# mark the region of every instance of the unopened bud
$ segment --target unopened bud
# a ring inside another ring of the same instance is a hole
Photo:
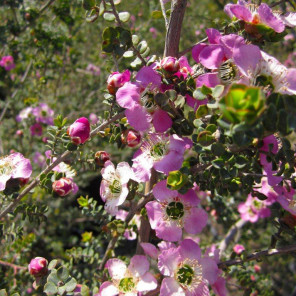
[[[174,57],[165,57],[165,58],[161,60],[160,64],[163,69],[168,72],[174,73],[178,71],[180,68],[178,60]]]
[[[46,275],[48,270],[47,267],[48,262],[45,258],[41,257],[37,257],[33,259],[32,259],[29,265],[28,264],[29,273],[35,277],[40,277]]]
[[[141,140],[141,136],[139,132],[131,129],[127,129],[121,136],[121,139],[123,143],[130,147],[134,147],[140,144]]]
[[[53,191],[60,196],[65,196],[72,192],[74,189],[73,181],[69,178],[64,177],[60,179],[54,182],[53,181],[52,187]]]
[[[77,145],[85,143],[89,138],[90,136],[90,124],[87,118],[83,117],[78,119],[69,127],[67,132],[71,139],[73,143]]]
[[[130,74],[129,70],[127,70],[122,73],[118,72],[114,72],[108,77],[107,84],[107,88],[110,94],[114,95],[116,93],[117,89],[121,87],[127,82],[130,80]]]
[[[95,154],[95,161],[98,166],[103,167],[104,167],[105,161],[106,163],[109,159],[110,161],[110,154],[105,151],[97,151]]]

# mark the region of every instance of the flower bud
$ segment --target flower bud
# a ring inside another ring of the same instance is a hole
[[[41,257],[35,257],[35,258],[31,260],[30,264],[28,265],[29,273],[35,277],[40,277],[46,275],[48,270],[47,267],[48,262],[45,258]]]
[[[105,162],[109,160],[110,160],[110,154],[105,151],[97,151],[95,154],[95,161],[98,166],[103,167],[104,167]]]
[[[53,191],[60,196],[65,196],[72,192],[74,188],[73,185],[73,181],[69,178],[64,177],[58,180],[53,182],[52,187]]]
[[[67,132],[71,139],[73,143],[77,145],[85,143],[89,138],[90,136],[90,124],[87,118],[83,117],[78,119],[69,127]]]
[[[114,95],[116,93],[117,89],[124,85],[124,84],[130,80],[130,74],[129,70],[127,70],[122,73],[118,72],[114,72],[108,77],[107,84],[107,88],[110,94]]]
[[[141,141],[141,136],[139,132],[131,129],[127,129],[121,136],[121,139],[123,143],[130,147],[134,147],[138,145]]]
[[[161,60],[160,64],[161,66],[165,71],[174,73],[178,71],[180,67],[179,64],[178,60],[174,57],[165,57],[165,58]]]

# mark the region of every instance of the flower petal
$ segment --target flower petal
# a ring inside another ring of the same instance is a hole
[[[102,296],[114,296],[118,295],[119,292],[117,288],[110,282],[105,282],[100,286],[99,295]]]
[[[160,290],[160,296],[184,296],[186,295],[183,289],[182,289],[174,278],[166,278],[164,279],[163,279]]]
[[[117,90],[116,95],[116,100],[119,105],[124,108],[133,108],[139,104],[140,100],[140,88],[136,85],[130,82],[126,82],[122,87]]]
[[[150,272],[146,272],[140,279],[138,283],[137,284],[137,291],[142,292],[147,291],[151,291],[157,288],[157,281],[154,277]]]
[[[193,208],[190,210],[190,214],[185,218],[184,225],[184,229],[190,234],[195,234],[200,233],[205,226],[206,226],[208,217],[207,213],[202,209],[198,208]]]
[[[217,279],[219,270],[217,265],[215,261],[213,259],[209,258],[202,258],[199,262],[201,263],[202,267],[202,269],[203,277],[211,284],[215,283]]]
[[[152,118],[152,122],[154,126],[156,132],[164,132],[168,130],[172,125],[172,120],[166,111],[160,110],[162,109],[158,109],[153,113]]]
[[[184,239],[180,244],[178,249],[182,258],[183,259],[187,258],[191,259],[195,259],[199,261],[201,257],[201,251],[199,245],[192,240],[190,239]]]
[[[159,182],[153,187],[153,194],[154,196],[157,200],[162,202],[174,197],[176,197],[178,194],[179,193],[175,190],[171,190],[167,188],[167,181],[165,180],[163,180]]]
[[[220,45],[215,45],[210,45],[203,49],[200,54],[199,56],[200,62],[203,66],[209,69],[218,69],[224,58],[224,51],[222,46]]]
[[[125,114],[127,118],[129,124],[138,131],[144,131],[150,128],[150,123],[152,119],[151,115],[147,112],[145,108],[139,105],[137,105],[132,109],[127,109],[125,110]]]
[[[149,269],[149,263],[145,255],[136,255],[131,258],[130,263],[128,267],[129,271],[131,271],[134,276],[136,277],[140,277],[146,273]]]
[[[172,248],[170,249],[169,249],[162,251],[158,258],[158,268],[163,275],[168,276],[173,276],[178,267],[178,265],[181,261],[181,258],[177,248]]]
[[[110,277],[117,280],[124,278],[127,268],[125,263],[122,260],[114,258],[115,259],[109,259],[106,264],[105,267],[108,269]]]

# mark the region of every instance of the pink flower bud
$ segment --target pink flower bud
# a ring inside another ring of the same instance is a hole
[[[29,265],[28,264],[29,273],[35,277],[40,277],[46,275],[48,270],[47,267],[48,262],[45,258],[41,257],[37,257],[33,259],[32,259]]]
[[[72,192],[74,188],[73,181],[69,178],[64,177],[60,179],[54,182],[53,181],[52,187],[53,191],[60,196],[65,196]]]
[[[131,129],[127,129],[121,136],[121,139],[123,143],[130,147],[134,147],[138,145],[141,141],[141,136],[139,132]]]
[[[95,154],[95,161],[98,166],[103,167],[104,167],[105,161],[106,163],[109,159],[110,161],[110,154],[105,151],[97,151]]]
[[[16,135],[22,137],[23,135],[23,131],[21,130],[17,130],[16,133]]]
[[[9,71],[15,68],[14,60],[12,56],[3,56],[0,62],[0,66],[2,67],[7,71]]]
[[[255,264],[254,266],[254,270],[257,274],[258,273],[261,271],[261,267],[259,265]]]
[[[233,251],[237,254],[239,255],[240,254],[245,250],[244,246],[239,244],[237,244],[233,247]]]
[[[180,68],[178,60],[174,57],[167,57],[163,59],[162,59],[160,63],[161,66],[165,71],[174,73],[178,71]]]
[[[77,145],[85,143],[89,138],[90,136],[90,124],[87,118],[83,117],[78,119],[69,127],[67,132],[71,139],[73,143]]]
[[[109,93],[113,95],[116,93],[117,89],[124,85],[124,84],[130,80],[130,74],[129,70],[127,70],[122,73],[118,72],[114,72],[108,77],[107,84],[108,84],[107,86]]]

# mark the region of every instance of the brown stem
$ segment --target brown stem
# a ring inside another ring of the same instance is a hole
[[[187,0],[172,0],[171,9],[171,15],[170,17],[168,30],[166,36],[165,47],[164,56],[167,56],[178,57],[179,49],[179,45],[181,33],[182,24],[184,16],[187,3]]]
[[[151,229],[150,224],[146,217],[142,216],[141,216],[140,220],[140,224],[138,238],[136,253],[137,254],[144,254],[144,251],[140,244],[144,242],[148,242],[149,241],[150,233]],[[152,170],[151,177],[149,181],[145,183],[145,194],[148,194],[153,188],[157,181],[157,174],[155,170],[153,168]]]
[[[16,207],[17,205],[23,198],[28,193],[39,184],[39,182],[41,174],[46,174],[48,173],[55,167],[60,163],[66,159],[72,152],[70,151],[65,151],[64,153],[57,157],[58,158],[45,169],[34,179],[32,181],[18,196],[18,197],[7,206],[0,214],[0,220],[4,217]],[[99,131],[103,130],[110,124],[115,121],[124,117],[124,112],[121,112],[110,119],[96,128],[90,133],[90,137],[92,137],[96,135]]]
[[[15,270],[19,269],[22,270],[26,270],[27,268],[23,266],[21,266],[8,262],[0,260],[0,265],[7,266],[13,268]]]
[[[219,246],[220,251],[220,255],[224,253],[230,243],[233,239],[236,234],[247,222],[241,219],[240,219],[230,228],[225,237],[220,243]]]
[[[151,192],[149,192],[149,194],[141,198],[135,206],[133,206],[126,218],[125,221],[126,225],[127,224],[132,220],[134,216],[137,212],[140,209],[153,199]],[[108,260],[110,251],[114,249],[116,243],[119,237],[119,234],[116,234],[111,240],[108,245],[104,255],[101,262],[99,266],[99,270],[102,270],[104,267],[107,260]]]
[[[161,7],[162,12],[165,22],[166,31],[167,31],[169,26],[169,22],[166,14],[165,6],[163,0],[159,0]]]
[[[234,265],[239,265],[245,263],[243,262],[247,262],[263,258],[263,257],[267,257],[276,255],[285,254],[291,253],[296,251],[296,245],[292,245],[281,248],[275,249],[270,249],[252,253],[246,256],[246,258],[244,259],[239,258],[218,263],[218,267],[221,268]]]

